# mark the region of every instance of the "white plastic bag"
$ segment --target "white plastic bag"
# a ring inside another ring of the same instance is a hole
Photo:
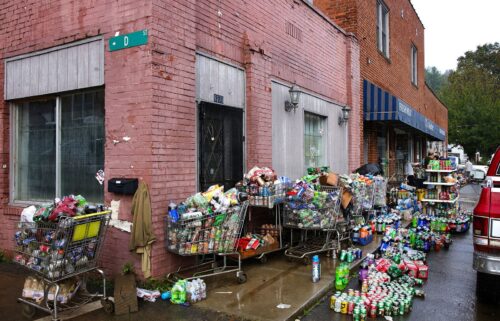
[[[33,222],[33,217],[36,211],[36,207],[32,205],[33,206],[31,206],[24,208],[21,214],[21,222]]]

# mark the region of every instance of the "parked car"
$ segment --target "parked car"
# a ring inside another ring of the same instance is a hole
[[[481,191],[480,198],[473,212],[473,240],[474,246],[473,263],[473,267],[477,272],[477,283],[476,294],[481,301],[498,300],[500,297],[500,146],[496,152],[488,169],[485,183]]]
[[[473,167],[472,171],[470,175],[470,181],[473,182],[481,183],[486,179],[488,170],[488,166],[480,165],[473,165]]]

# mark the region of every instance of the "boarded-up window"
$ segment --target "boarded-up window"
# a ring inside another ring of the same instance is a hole
[[[77,42],[7,59],[5,63],[5,99],[10,100],[56,93],[104,85],[104,47],[102,38],[93,38]]]

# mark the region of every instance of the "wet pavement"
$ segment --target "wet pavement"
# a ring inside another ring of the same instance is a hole
[[[449,250],[442,250],[438,252],[432,252],[428,255],[429,271],[429,278],[423,288],[426,294],[425,299],[414,298],[413,310],[408,316],[394,317],[395,321],[401,320],[410,321],[473,321],[500,321],[500,302],[493,304],[484,304],[477,302],[475,293],[476,285],[476,273],[472,268],[472,260],[473,250],[471,229],[465,234],[453,234],[453,243]],[[327,299],[323,298],[313,309],[300,319],[306,321],[336,320],[341,321],[352,320],[352,316],[338,314],[329,309]],[[480,193],[480,187],[476,185],[468,185],[461,190],[461,200],[472,205]],[[357,279],[351,281],[349,287],[357,288]],[[384,320],[380,316],[377,320]]]
[[[140,312],[119,316],[109,315],[100,309],[72,319],[77,321],[132,320],[210,320],[218,321],[255,320],[294,320],[298,317],[302,320],[352,320],[352,317],[335,313],[329,309],[325,294],[332,289],[334,270],[337,262],[322,255],[322,279],[318,284],[310,281],[311,267],[296,261],[289,261],[279,252],[271,255],[267,263],[263,264],[254,260],[245,261],[244,268],[249,280],[243,285],[238,284],[234,273],[207,278],[208,299],[189,307],[174,305],[161,300],[154,303],[140,301]],[[415,298],[413,311],[407,316],[394,318],[394,320],[437,321],[443,320],[463,321],[468,320],[487,321],[500,320],[500,305],[487,305],[476,302],[475,295],[475,273],[472,269],[472,237],[470,231],[466,235],[454,235],[454,243],[448,251],[433,252],[429,253],[429,280],[424,287],[426,294],[425,300]],[[8,320],[22,320],[20,304],[15,303],[17,296],[21,293],[24,277],[28,272],[12,264],[0,264],[0,307],[3,315],[8,315]],[[464,187],[461,194],[463,201],[469,199],[472,205],[480,190],[478,185]],[[363,254],[375,250],[379,243],[379,235],[365,250]],[[276,307],[279,303],[291,305],[283,310]],[[357,278],[353,278],[349,287],[356,288]],[[39,313],[36,317],[42,317],[47,314]]]
[[[335,267],[338,262],[321,254],[322,278],[318,283],[311,283],[311,265],[304,265],[302,261],[288,260],[280,251],[269,255],[268,261],[264,264],[252,259],[244,262],[243,268],[248,278],[246,284],[237,284],[236,272],[206,278],[207,288],[207,299],[189,307],[175,305],[159,300],[155,303],[141,302],[140,307],[140,312],[122,316],[109,315],[100,309],[72,319],[78,321],[90,320],[94,321],[105,320],[210,320],[282,320],[293,319],[309,306],[310,302],[316,302],[332,288]],[[16,284],[11,293],[17,295],[21,294],[23,281],[28,272],[24,269],[14,273],[12,279],[0,281],[0,288],[6,288]],[[13,320],[20,318],[21,305],[16,303],[16,297],[3,296],[0,301],[17,316]],[[363,256],[375,250],[380,241],[377,235],[373,242],[363,248]],[[0,276],[3,269],[7,267],[16,268],[11,264],[0,265]],[[290,306],[283,309],[276,307],[282,303]],[[353,266],[362,260],[352,262]],[[40,318],[46,314],[39,313]]]

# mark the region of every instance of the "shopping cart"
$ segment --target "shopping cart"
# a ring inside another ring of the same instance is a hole
[[[342,193],[342,188],[336,187],[325,186],[320,188],[320,193],[327,196],[327,202],[320,207],[311,206],[311,204],[299,202],[286,202],[284,208],[284,227],[290,228],[290,232],[291,244],[293,244],[293,229],[300,229],[301,235],[298,244],[289,248],[285,252],[285,256],[295,259],[302,259],[305,264],[309,263],[312,254],[339,250],[341,242],[345,237],[346,225],[340,210],[340,205]]]
[[[31,319],[38,309],[51,314],[53,320],[58,320],[58,313],[64,310],[75,309],[100,297],[104,310],[111,313],[114,309],[114,303],[108,299],[106,292],[106,279],[103,271],[97,268],[97,264],[110,218],[110,211],[72,217],[63,217],[57,222],[20,222],[15,237],[15,262],[29,269],[35,276],[30,278],[43,290],[38,293],[34,290],[25,289],[22,297],[17,300],[23,303],[23,315]],[[95,271],[102,277],[102,294],[97,293],[93,294],[87,292],[84,274]],[[77,285],[72,288],[73,292],[65,296],[59,293],[62,286],[69,283],[70,279],[74,279]],[[69,299],[74,294],[74,298]]]
[[[176,221],[167,215],[166,220],[166,244],[167,250],[181,256],[197,256],[197,262],[195,265],[186,267],[179,267],[177,271],[168,275],[167,279],[191,279],[207,277],[225,273],[236,272],[236,276],[239,283],[246,283],[246,276],[241,267],[241,257],[237,249],[238,241],[240,237],[248,206],[248,200],[239,205],[230,208],[224,213],[213,214],[197,212],[200,213],[190,217],[189,215]],[[227,260],[228,256],[236,257],[237,261],[237,266],[228,265]],[[223,257],[223,265],[219,267],[216,259],[219,256]],[[188,271],[192,271],[191,276],[183,277]]]
[[[374,184],[369,185],[365,184],[360,184],[352,190],[353,196],[353,203],[351,211],[351,218],[353,219],[355,224],[364,224],[368,219],[369,211],[373,209],[374,201]]]
[[[281,183],[268,186],[260,186],[256,185],[244,186],[238,186],[237,188],[239,192],[247,193],[248,197],[249,205],[255,207],[266,207],[272,209],[277,205],[283,203],[286,198],[286,194],[287,190],[291,188],[291,183]]]

